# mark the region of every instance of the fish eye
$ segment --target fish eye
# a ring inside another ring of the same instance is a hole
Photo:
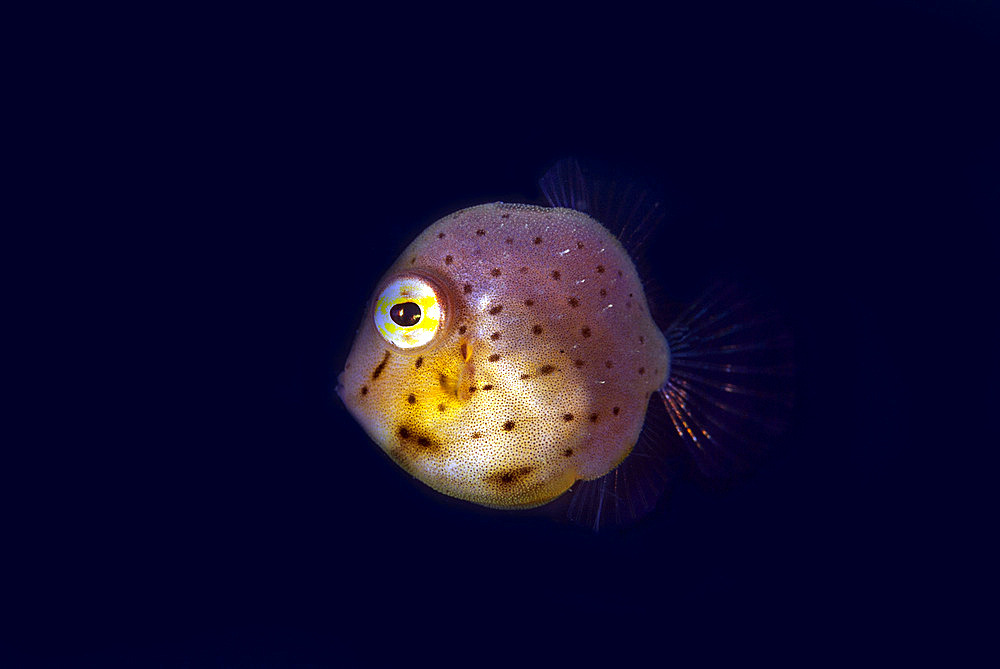
[[[405,327],[412,327],[418,323],[422,315],[422,311],[419,305],[413,302],[405,302],[397,304],[390,308],[390,316],[397,325]]]
[[[405,350],[423,347],[432,341],[444,322],[445,317],[444,302],[441,292],[431,280],[413,273],[395,277],[386,284],[376,299],[373,312],[374,325],[384,339],[397,348]]]

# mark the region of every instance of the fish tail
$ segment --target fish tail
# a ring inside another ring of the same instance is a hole
[[[717,285],[677,317],[664,332],[670,351],[670,372],[659,393],[674,429],[686,446],[701,472],[712,478],[726,477],[739,473],[785,429],[790,418],[794,393],[794,374],[792,338],[777,312],[761,308],[759,300],[752,299],[732,285]]]

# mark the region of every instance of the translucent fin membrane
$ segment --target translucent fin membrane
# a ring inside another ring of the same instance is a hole
[[[668,434],[662,429],[664,422],[662,414],[657,421],[654,411],[662,412],[655,403],[651,403],[644,428],[634,449],[619,466],[604,476],[591,481],[578,481],[571,490],[567,515],[573,522],[596,531],[609,526],[631,524],[653,509],[671,480],[671,472]]]
[[[618,174],[594,164],[581,165],[574,159],[565,159],[556,163],[540,180],[540,186],[550,206],[570,208],[586,213],[601,223],[619,239],[624,247],[631,252],[641,248],[664,217],[665,211],[653,188],[639,183],[634,177]]]
[[[660,393],[675,430],[688,447],[701,471],[709,477],[724,477],[737,473],[786,426],[792,408],[793,374],[791,338],[775,314],[762,312],[733,286],[720,287],[713,289],[679,316],[665,333],[671,350],[671,373]]]

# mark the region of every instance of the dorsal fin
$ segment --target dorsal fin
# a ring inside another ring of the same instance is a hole
[[[644,243],[666,214],[664,208],[654,189],[631,176],[617,173],[591,162],[581,163],[571,157],[557,161],[538,182],[549,206],[570,208],[587,214],[601,223],[619,238],[625,248],[634,254]]]

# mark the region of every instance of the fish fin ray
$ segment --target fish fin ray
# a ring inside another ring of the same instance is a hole
[[[725,478],[743,471],[750,460],[761,453],[788,424],[793,406],[794,374],[792,339],[777,313],[762,310],[757,300],[746,297],[736,286],[719,284],[682,313],[665,332],[671,352],[671,373],[659,393],[675,431],[687,447],[700,471],[711,478]]]

